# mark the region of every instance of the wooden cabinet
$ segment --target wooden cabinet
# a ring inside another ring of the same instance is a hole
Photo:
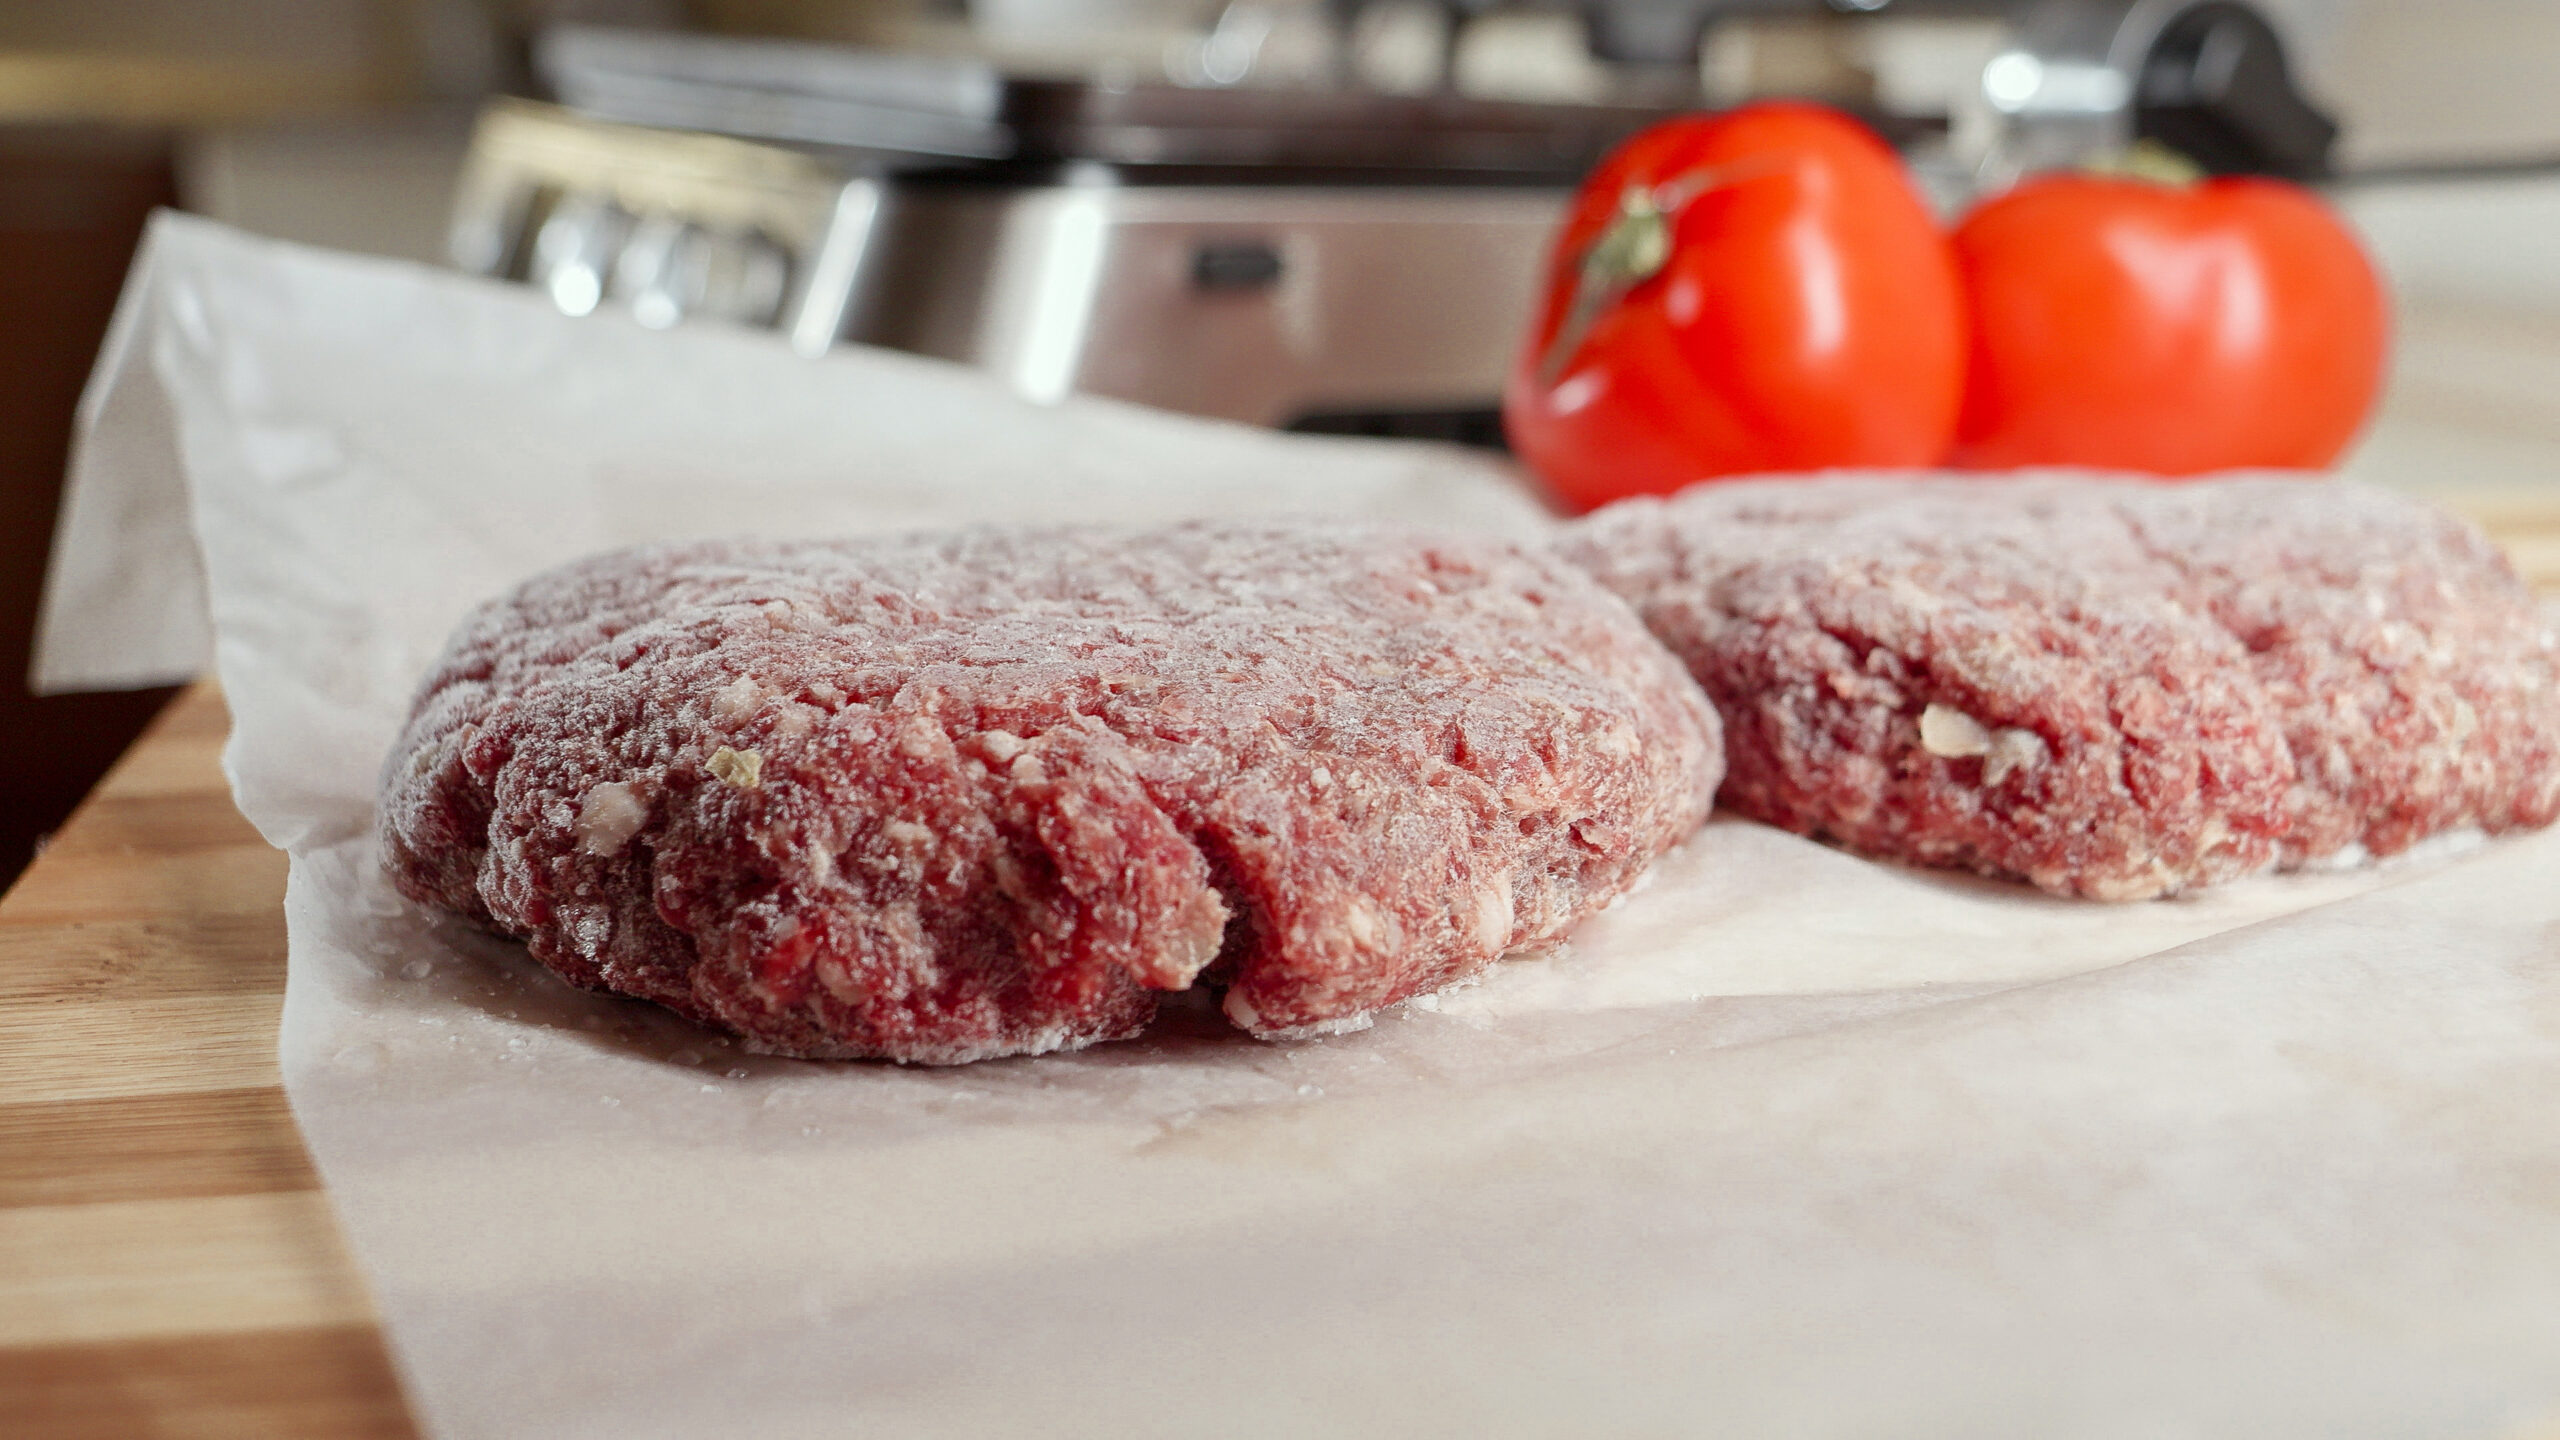
[[[34,623],[77,403],[149,210],[175,201],[170,139],[158,133],[43,126],[0,126],[0,884],[21,871],[39,837],[57,826],[169,695],[161,691],[36,698],[27,686]]]

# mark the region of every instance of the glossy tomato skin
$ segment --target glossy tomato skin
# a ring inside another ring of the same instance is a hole
[[[2134,180],[2075,175],[2037,178],[1981,205],[1957,228],[1955,246],[1971,307],[1972,350],[1957,462],[1977,469],[2074,463],[2182,475],[2239,467],[2322,468],[2333,462],[2357,433],[2381,386],[2389,340],[2388,300],[2375,271],[2350,231],[2310,192],[2272,179],[2224,178],[2181,187]]]
[[[1947,240],[1890,148],[1857,122],[1819,106],[1774,101],[1665,123],[1636,136],[1597,168],[1579,191],[1550,258],[1547,290],[1505,392],[1504,417],[1512,447],[1570,509],[1586,509],[1631,494],[1667,492],[1710,476],[1848,466],[1901,467],[1941,464],[1952,439],[1963,384],[1963,307]],[[1629,185],[1677,186],[1703,175],[1721,178],[1672,211],[1669,261],[1602,311],[1559,366],[1547,356],[1569,309],[1582,256],[1617,216]]]

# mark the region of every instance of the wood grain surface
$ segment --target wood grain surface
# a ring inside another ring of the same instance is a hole
[[[361,1280],[346,1251],[281,1092],[275,1049],[285,977],[284,862],[234,810],[218,762],[229,717],[207,683],[183,693],[109,775],[0,905],[0,1415],[0,1435],[26,1440],[148,1437],[400,1437],[414,1434]],[[2546,594],[2560,590],[2560,484],[2547,490],[2437,496],[2487,523]]]
[[[414,1435],[370,1307],[281,1092],[275,1049],[285,976],[284,862],[234,810],[218,762],[229,718],[214,688],[185,691],[108,776],[0,905],[0,1435],[51,1440],[177,1436],[280,1440]]]

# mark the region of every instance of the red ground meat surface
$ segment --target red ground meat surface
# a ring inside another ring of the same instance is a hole
[[[405,894],[524,938],[535,957],[576,984],[650,999],[776,1053],[944,1063],[1073,1047],[1138,1032],[1164,992],[1218,984],[1230,1019],[1264,1038],[1342,1028],[1381,1006],[1444,986],[1606,904],[1704,817],[1722,768],[1715,714],[1624,606],[1561,561],[1498,542],[1329,525],[1186,526],[1157,532],[982,530],[835,542],[690,544],[613,553],[538,577],[469,618],[431,676],[385,769],[381,813],[387,866]]]
[[[2441,830],[2539,827],[2560,814],[2560,644],[2529,591],[2492,545],[2464,522],[2408,498],[2345,483],[2250,479],[2169,485],[2080,479],[1832,479],[1715,485],[1607,508],[1567,532],[1566,553],[1631,602],[1709,691],[1726,722],[1729,774],[1719,800],[1740,812],[1871,855],[2021,878],[2054,892],[2120,900],[2162,895],[2273,865],[2392,853]]]

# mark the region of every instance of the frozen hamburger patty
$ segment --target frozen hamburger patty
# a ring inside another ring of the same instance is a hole
[[[1707,689],[1726,722],[1729,772],[1719,800],[1740,812],[1873,855],[2021,878],[2054,892],[2120,900],[2166,894],[2277,864],[2399,851],[2427,835],[2472,825],[2493,832],[2548,824],[2560,810],[2560,646],[2528,590],[2492,545],[2461,520],[2388,492],[2340,483],[2260,478],[2181,484],[2062,479],[1832,479],[1714,485],[1607,508],[1567,531],[1565,552],[1631,603]]]
[[[1341,1027],[1382,1006],[1444,986],[1606,904],[1703,818],[1722,771],[1715,714],[1621,603],[1561,562],[1505,544],[1327,523],[1129,531],[989,529],[830,542],[694,544],[611,553],[540,576],[474,613],[448,645],[386,765],[381,811],[387,866],[404,894],[523,938],[536,958],[576,984],[652,1000],[774,1053],[945,1063],[1079,1046],[1140,1031],[1162,992],[1213,984],[1233,1022],[1263,1038]]]

